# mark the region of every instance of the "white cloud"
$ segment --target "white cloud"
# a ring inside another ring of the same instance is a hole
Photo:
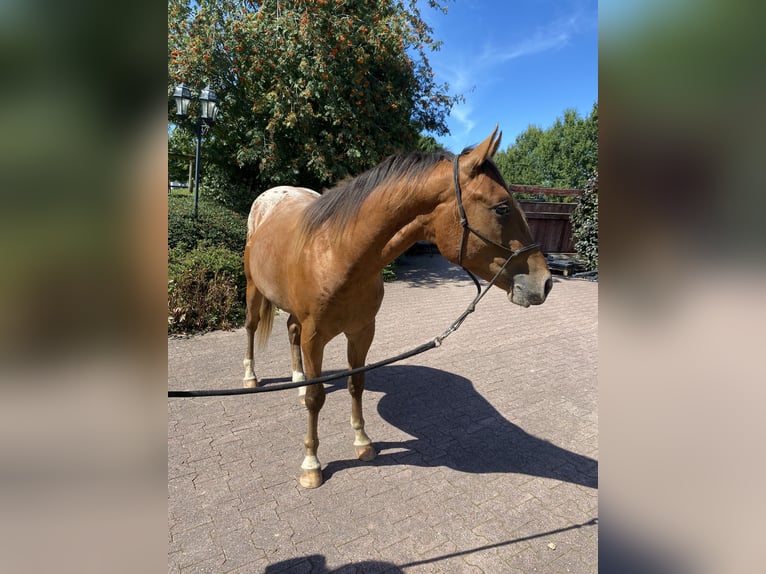
[[[486,66],[491,66],[525,56],[533,55],[565,46],[574,35],[580,30],[582,19],[577,13],[566,19],[558,20],[546,26],[538,28],[532,35],[509,46],[488,46],[481,55],[481,62]]]
[[[451,114],[461,125],[463,129],[463,135],[467,135],[472,131],[476,124],[476,122],[472,120],[470,116],[473,111],[472,106],[465,104],[461,104],[454,107]]]
[[[447,61],[432,61],[432,65],[440,81],[445,81],[449,86],[450,92],[454,94],[460,94],[468,98],[482,80],[483,70],[477,67],[474,61],[466,61],[465,57],[461,56]],[[474,128],[476,123],[472,118],[474,107],[467,101],[453,106],[448,121],[450,128],[451,134],[444,139],[449,142],[448,147],[452,144],[462,143]]]
[[[451,132],[448,141],[467,141],[477,124],[475,109],[471,102],[471,92],[489,86],[498,74],[497,68],[512,60],[535,55],[562,48],[568,44],[575,36],[597,24],[593,18],[584,14],[581,5],[566,16],[549,22],[535,29],[525,36],[501,43],[487,44],[477,57],[467,57],[465,50],[466,46],[462,46],[459,55],[443,53],[432,59],[432,64],[439,80],[448,82],[451,92],[461,94],[466,97],[467,102],[453,106],[449,121]]]

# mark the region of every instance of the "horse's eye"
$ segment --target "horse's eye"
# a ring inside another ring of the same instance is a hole
[[[498,205],[497,205],[492,208],[496,215],[502,217],[502,216],[506,216],[509,212],[510,210],[510,206],[506,203],[502,203]]]

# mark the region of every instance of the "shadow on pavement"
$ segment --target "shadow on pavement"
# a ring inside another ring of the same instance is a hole
[[[463,268],[446,260],[442,255],[437,252],[433,254],[404,255],[396,261],[395,272],[397,277],[396,281],[414,287],[436,288],[446,283],[459,282],[471,283],[471,279]],[[563,278],[553,275],[553,283],[560,283]],[[487,283],[482,281],[482,285]]]
[[[399,442],[374,442],[379,456],[369,464],[381,466],[396,465],[411,465],[424,467],[445,466],[466,473],[515,473],[554,479],[592,488],[598,487],[598,464],[596,460],[564,449],[528,433],[502,416],[493,406],[476,391],[468,379],[443,371],[423,366],[389,366],[369,372],[366,378],[366,389],[384,394],[378,404],[379,414],[389,423],[415,438]],[[361,464],[357,459],[329,462],[323,473],[326,481],[335,473]],[[329,392],[345,388],[345,381],[326,385]],[[375,428],[367,428],[374,440]]]
[[[406,283],[410,286],[418,287],[435,288],[445,283],[456,281],[466,281],[470,283],[470,278],[462,268],[449,262],[437,252],[437,254],[410,256],[403,256],[397,260],[395,270],[398,282]]]
[[[393,574],[403,573],[406,568],[431,564],[492,549],[568,531],[598,525],[598,518],[593,518],[585,522],[505,541],[419,560],[405,564],[399,565],[377,561],[366,561],[358,563],[345,565],[333,570],[329,570],[324,556],[317,554],[289,559],[268,566],[263,574],[275,574],[287,572],[304,572],[314,574],[353,574],[357,573],[370,574],[380,573]]]
[[[371,574],[385,573],[388,574],[396,574],[405,572],[391,563],[375,561],[366,561],[354,564],[349,564],[333,570],[328,569],[325,556],[317,554],[294,558],[270,565],[264,570],[264,574],[295,573],[318,574],[354,574],[358,573]]]

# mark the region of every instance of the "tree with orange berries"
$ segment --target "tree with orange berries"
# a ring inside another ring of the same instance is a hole
[[[168,94],[181,80],[196,91],[209,83],[218,95],[221,115],[204,142],[207,161],[222,180],[248,188],[250,196],[242,199],[248,203],[261,191],[274,185],[293,184],[319,189],[371,167],[396,150],[414,149],[420,132],[447,133],[446,116],[459,96],[448,95],[449,86],[436,84],[426,53],[439,47],[414,0],[265,0],[258,2],[227,0],[168,0]],[[444,0],[429,0],[430,7],[446,11]],[[172,110],[168,121],[176,122]]]

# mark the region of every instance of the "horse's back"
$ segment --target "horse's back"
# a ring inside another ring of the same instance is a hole
[[[248,230],[245,251],[245,274],[247,278],[267,300],[282,309],[291,312],[297,308],[294,291],[307,283],[302,278],[302,271],[295,258],[300,255],[295,246],[299,227],[306,207],[315,201],[321,195],[309,189],[287,186],[280,186],[265,191],[253,202],[248,218]]]
[[[280,210],[289,209],[297,209],[303,207],[309,202],[313,201],[321,195],[312,189],[288,186],[280,186],[266,190],[256,198],[251,207],[248,218],[248,237],[264,222],[267,217]]]

